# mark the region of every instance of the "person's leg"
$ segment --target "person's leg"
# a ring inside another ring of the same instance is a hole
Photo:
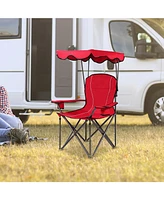
[[[21,120],[19,119],[21,118],[16,117],[17,119],[18,127],[19,129],[23,129],[23,124]]]
[[[23,127],[23,125],[21,121],[18,117],[9,115],[8,114],[0,113],[0,118],[4,120],[7,124],[13,128],[18,128],[22,129]]]
[[[11,128],[10,124],[8,124],[3,118],[2,119],[0,115],[0,128],[7,129],[7,128]],[[1,116],[1,112],[0,114]]]
[[[9,141],[10,141],[10,139],[8,135],[9,131],[10,133],[11,128],[7,128],[9,129],[0,129],[0,142]]]

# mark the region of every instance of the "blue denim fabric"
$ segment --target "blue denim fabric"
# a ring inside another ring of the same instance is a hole
[[[0,113],[0,142],[7,141],[9,141],[9,137],[7,135],[10,130],[10,129],[15,128],[17,128],[22,129],[23,127],[23,125],[21,121],[18,117],[9,115],[9,114]]]
[[[7,128],[9,129],[0,129],[0,142],[9,141],[10,139],[7,135],[9,132],[11,128]]]
[[[0,128],[10,128],[8,127],[17,128],[23,128],[23,125],[21,121],[18,117],[14,116],[8,114],[0,113]]]

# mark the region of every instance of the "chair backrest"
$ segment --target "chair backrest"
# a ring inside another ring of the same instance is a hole
[[[86,98],[86,103],[85,107],[88,111],[88,109],[92,109],[97,106],[104,106],[113,102],[114,99],[117,91],[117,80],[114,76],[107,74],[93,74],[86,78],[85,92]]]

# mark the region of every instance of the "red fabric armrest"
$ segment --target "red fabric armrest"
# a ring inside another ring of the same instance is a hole
[[[97,109],[103,109],[112,107],[116,105],[117,104],[119,104],[117,102],[113,102],[113,103],[103,106],[96,106]]]
[[[108,108],[109,106],[109,108],[114,106],[119,103],[115,102],[114,102],[105,106],[106,107]]]

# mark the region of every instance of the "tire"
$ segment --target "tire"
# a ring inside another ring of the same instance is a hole
[[[150,96],[150,97],[148,101],[148,114],[149,118],[153,125],[164,125],[164,89],[162,89],[154,93],[152,94],[154,95]]]
[[[28,120],[29,119],[29,115],[23,115],[19,116],[19,117],[23,124],[25,124]]]
[[[23,124],[25,124],[28,120],[29,119],[29,115],[19,115],[20,112],[24,112],[21,110],[13,110],[14,115],[18,117],[19,117]]]

